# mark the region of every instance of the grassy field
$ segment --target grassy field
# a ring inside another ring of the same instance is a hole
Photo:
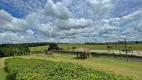
[[[79,47],[87,48],[95,50],[107,50],[107,45],[99,45],[85,44],[59,44],[59,47],[67,50],[70,49],[72,49],[72,47],[81,48]],[[128,47],[131,47],[131,49],[136,50],[142,50],[142,44],[127,44]],[[124,44],[121,44],[120,46],[121,48],[125,48],[124,47]],[[115,49],[115,48],[116,47],[112,48]],[[114,45],[109,45],[112,46]],[[117,47],[118,47],[118,46],[117,45]],[[123,47],[122,47],[122,46],[123,46]]]
[[[81,48],[82,47],[83,48],[93,49],[93,50],[107,50],[107,45],[92,45],[91,44],[89,45],[89,44],[59,44],[59,47],[65,49],[65,50],[71,50],[72,49],[72,47],[76,47],[76,50],[77,48]],[[48,48],[48,46],[38,46],[38,47],[30,47],[30,51],[43,51]],[[127,46],[132,48],[131,49],[133,49],[133,50],[142,50],[142,44],[128,44]],[[124,48],[124,45],[120,45],[121,46],[121,49]],[[114,47],[113,49],[115,49]],[[112,46],[112,45],[111,45]],[[122,46],[123,46],[123,47]]]
[[[30,51],[32,52],[33,51],[43,51],[49,47],[47,46],[40,46],[36,47],[30,47]]]
[[[55,56],[53,57],[46,55],[40,55],[42,54],[38,55],[24,56],[17,56],[20,57],[28,59],[33,58],[42,59],[54,61],[59,61],[70,62],[76,64],[80,64],[86,67],[87,67],[100,70],[105,71],[111,71],[115,73],[116,74],[121,74],[125,76],[133,76],[137,79],[142,80],[142,75],[141,77],[142,73],[142,62],[128,62],[121,60],[112,59],[104,58],[91,57],[88,59],[83,60],[81,59],[76,59],[76,55],[59,54],[55,54]],[[4,79],[6,76],[6,74],[3,69],[4,65],[4,60],[7,58],[0,58],[0,80],[4,80]]]
[[[0,68],[0,80],[5,80],[5,78],[7,74],[4,70],[4,68]]]
[[[53,57],[45,55],[39,55],[25,56],[21,58],[29,58],[27,59],[32,58],[43,59],[48,60],[57,61],[72,62],[70,63],[80,64],[86,67],[90,67],[91,68],[100,70],[105,71],[111,71],[115,73],[116,74],[121,74],[127,76],[133,76],[140,80],[142,80],[142,75],[141,77],[142,73],[142,63],[140,62],[128,62],[121,60],[112,59],[102,58],[94,58],[94,57],[84,60],[80,59],[76,59],[76,56],[74,55],[67,55],[63,54],[65,55],[55,54],[57,55]]]
[[[5,78],[7,74],[4,70],[4,60],[8,57],[4,58],[0,58],[0,80],[5,80]]]

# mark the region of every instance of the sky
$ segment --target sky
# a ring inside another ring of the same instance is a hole
[[[0,44],[7,43],[22,43],[43,42],[51,42],[72,43],[97,42],[111,42],[120,40],[124,40],[125,38],[130,41],[142,41],[142,0],[0,0]]]

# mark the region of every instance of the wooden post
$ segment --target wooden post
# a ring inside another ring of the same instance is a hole
[[[88,57],[89,59],[89,55],[90,55],[88,51]]]
[[[86,54],[84,50],[84,58],[86,58]]]
[[[78,50],[77,52],[77,59],[78,57]]]
[[[121,55],[120,46],[120,41],[118,41],[119,48],[119,52]]]
[[[125,43],[125,45],[126,55],[127,63],[128,61],[128,57],[127,50],[126,39],[124,39]]]

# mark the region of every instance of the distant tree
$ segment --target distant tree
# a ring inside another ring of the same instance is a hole
[[[140,42],[136,41],[135,43],[138,44]]]
[[[5,55],[2,49],[0,47],[0,57],[4,57]]]
[[[72,47],[72,49],[76,49],[76,47]]]
[[[133,47],[129,47],[130,51],[132,48]]]
[[[57,44],[55,43],[51,43],[50,45],[49,43],[48,51],[59,50],[59,48]]]
[[[8,56],[20,55],[24,54],[22,55],[26,54],[26,55],[30,53],[29,47],[25,44],[3,44],[5,45],[0,45],[0,55],[1,57]]]
[[[111,46],[107,46],[107,49],[110,50]]]
[[[68,50],[70,50],[70,47],[68,47]]]

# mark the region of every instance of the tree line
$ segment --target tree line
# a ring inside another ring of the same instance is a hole
[[[26,55],[30,53],[30,51],[28,45],[24,44],[1,44],[0,47],[0,57],[14,56],[17,55]]]

